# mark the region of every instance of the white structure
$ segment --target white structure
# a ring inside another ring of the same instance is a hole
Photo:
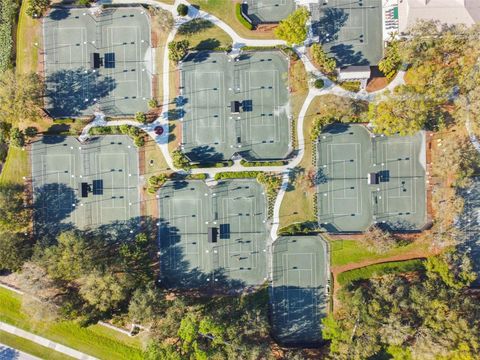
[[[365,66],[351,66],[344,68],[338,70],[338,80],[341,81],[354,81],[359,80],[359,81],[370,78],[371,73],[370,68],[371,67],[367,65]]]
[[[472,25],[480,21],[480,0],[398,0],[398,11],[399,29],[400,33],[404,32],[418,20],[437,20],[442,23],[451,24],[459,24]]]

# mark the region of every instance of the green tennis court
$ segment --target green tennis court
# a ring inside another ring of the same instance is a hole
[[[289,15],[295,10],[296,6],[294,0],[247,0],[243,2],[246,6],[246,13],[254,25],[265,23],[277,23],[285,18]]]
[[[248,159],[282,159],[291,151],[290,140],[288,81],[288,62],[284,54],[277,51],[264,51],[266,52],[245,53],[235,58],[219,52],[201,52],[189,54],[181,64],[181,87],[180,91],[182,99],[182,149],[192,161],[211,162],[229,159],[238,152]]]
[[[124,115],[148,110],[147,102],[152,96],[152,75],[153,67],[150,35],[150,20],[145,9],[141,7],[105,8],[102,11],[84,8],[54,8],[43,20],[45,77],[46,89],[46,108],[53,117],[61,117],[91,115],[95,110],[100,110],[110,115]]]
[[[364,65],[377,65],[383,55],[382,24],[382,5],[381,0],[330,0],[328,1],[322,1],[315,4],[310,4],[312,23],[312,29],[314,36],[318,36],[319,42],[326,51],[337,60],[337,64],[342,67]]]
[[[50,235],[67,228],[89,229],[105,225],[132,223],[132,231],[136,231],[140,213],[138,152],[131,139],[127,135],[96,137],[86,143],[80,143],[75,137],[45,136],[32,144],[31,152],[32,174],[35,214],[35,228],[38,233],[46,232]]]
[[[162,280],[166,286],[181,288],[191,288],[214,287],[237,288],[260,285],[266,281],[266,241],[268,235],[266,225],[266,203],[262,187],[255,180],[233,180],[219,183],[216,187],[207,187],[203,181],[181,181],[167,182],[159,192],[158,198],[160,217],[160,239]]]
[[[329,260],[327,243],[323,238],[315,236],[288,236],[277,239],[273,246],[273,277],[270,292],[270,297],[273,331],[276,338],[283,344],[295,346],[314,344],[321,342],[321,320],[326,314],[328,302],[329,272]]]
[[[424,133],[404,137],[398,136],[389,137],[371,134],[363,125],[336,124],[327,128],[319,137],[317,145],[317,154],[318,172],[317,177],[319,222],[328,232],[354,232],[366,230],[372,223],[383,224],[396,231],[407,231],[420,230],[426,223],[425,142]]]

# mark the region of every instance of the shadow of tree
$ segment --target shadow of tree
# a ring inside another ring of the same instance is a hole
[[[319,36],[322,44],[325,44],[327,37],[330,41],[338,39],[338,34],[348,19],[349,15],[344,9],[338,8],[327,8],[323,10],[323,16],[317,21],[312,24],[315,34]]]
[[[195,48],[197,50],[213,50],[219,47],[220,47],[221,44],[219,40],[212,38],[207,38],[209,39],[205,39],[199,42]]]
[[[321,320],[323,316],[319,308],[319,304],[327,304],[328,300],[325,295],[325,290],[321,287],[274,286],[270,288],[270,296],[272,327],[272,335],[279,343],[285,346],[302,347],[308,347],[317,346],[322,342],[321,329]]]
[[[178,30],[178,34],[183,35],[190,35],[201,32],[214,27],[213,23],[207,20],[199,18],[190,21],[180,26]]]
[[[191,160],[197,162],[201,162],[202,164],[219,162],[219,161],[223,160],[224,156],[220,153],[215,150],[212,146],[205,145],[196,147],[190,149],[186,154]]]
[[[88,71],[84,68],[77,68],[79,69],[69,70],[63,69],[50,74],[46,78],[46,96],[49,100],[47,109],[53,117],[79,116],[85,110],[107,96],[116,86],[116,80],[109,76],[102,76],[97,72]],[[87,87],[88,92],[92,98],[85,98],[85,91]]]
[[[337,61],[341,66],[345,66],[356,65],[356,66],[369,65],[369,61],[366,59],[361,51],[355,51],[352,45],[340,44],[330,47],[330,51],[334,56],[337,60]]]
[[[73,229],[74,225],[70,222],[65,222],[75,208],[79,204],[73,188],[60,183],[50,183],[42,186],[34,188],[35,199],[34,200],[34,220],[36,237],[45,244],[49,244],[55,241],[56,237],[62,232]]]
[[[59,8],[53,8],[49,15],[49,18],[56,21],[64,20],[70,16],[70,10],[67,8],[63,8],[57,7]]]

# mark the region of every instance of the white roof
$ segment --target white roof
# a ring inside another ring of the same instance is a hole
[[[480,0],[399,0],[398,4],[399,12],[399,31],[404,32],[418,20],[437,20],[442,23],[451,24],[459,24],[472,25],[480,21]]]
[[[340,69],[338,74],[338,78],[340,81],[355,80],[363,79],[367,79],[371,76],[370,66],[351,66],[344,68]]]

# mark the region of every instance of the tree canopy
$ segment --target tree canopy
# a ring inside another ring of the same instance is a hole
[[[342,307],[336,315],[330,314],[324,321],[323,337],[330,341],[330,355],[337,359],[365,359],[382,355],[388,355],[396,359],[473,359],[479,357],[480,332],[478,331],[480,323],[480,305],[477,300],[466,292],[466,288],[474,278],[469,260],[466,256],[447,254],[425,260],[425,272],[409,276],[399,275],[388,275],[349,285],[341,294]]]
[[[274,30],[275,35],[280,39],[285,41],[288,45],[301,44],[306,40],[307,34],[306,22],[307,22],[309,16],[309,12],[305,7],[301,6],[286,18],[280,22],[278,26]]]

